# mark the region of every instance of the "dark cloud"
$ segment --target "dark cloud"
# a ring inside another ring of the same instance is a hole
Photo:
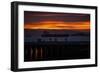
[[[77,22],[86,21],[90,21],[90,14],[74,13],[60,13],[46,12],[35,12],[25,11],[24,14],[24,20],[25,24],[28,23],[36,23],[34,22],[38,23],[36,22],[49,21],[57,21],[70,22]]]

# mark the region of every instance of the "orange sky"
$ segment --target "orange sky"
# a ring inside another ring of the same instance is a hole
[[[58,29],[71,30],[89,30],[90,28],[90,21],[86,21],[82,22],[83,21],[79,22],[69,22],[55,21],[45,21],[41,22],[33,23],[28,23],[24,25],[24,29]]]

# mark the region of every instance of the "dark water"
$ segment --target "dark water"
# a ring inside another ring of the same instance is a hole
[[[30,61],[40,61],[55,60],[63,60],[67,59],[65,60],[74,59],[85,59],[90,58],[90,46],[89,42],[76,42],[78,43],[73,42],[69,43],[65,42],[58,42],[60,43],[56,42],[45,42],[31,43],[27,42],[27,43],[25,42],[24,48],[25,46],[24,51],[24,60],[25,62]]]

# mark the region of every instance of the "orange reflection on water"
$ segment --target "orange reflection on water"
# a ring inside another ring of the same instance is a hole
[[[71,30],[89,30],[90,28],[90,22],[89,21],[79,22],[68,22],[54,21],[45,21],[43,22],[33,23],[25,24],[24,29],[58,29]]]

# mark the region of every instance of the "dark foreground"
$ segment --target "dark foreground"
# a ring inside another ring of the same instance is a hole
[[[40,61],[55,60],[61,60],[76,59],[85,59],[90,58],[90,46],[89,42],[80,42],[74,43],[76,42],[71,43],[73,42],[69,43],[65,43],[67,42],[61,43],[62,42],[58,43],[55,43],[51,42],[53,43],[41,42],[40,43],[36,44],[38,43],[23,43],[25,44],[24,47],[24,60],[25,62],[32,61]]]

